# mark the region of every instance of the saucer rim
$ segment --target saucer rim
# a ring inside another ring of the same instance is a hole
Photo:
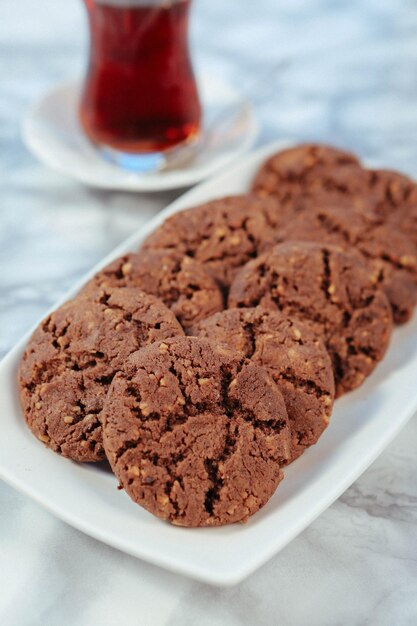
[[[247,120],[247,132],[242,136],[242,140],[237,148],[209,161],[198,169],[192,170],[185,168],[162,172],[154,172],[150,174],[137,174],[133,172],[124,172],[120,170],[121,176],[117,178],[112,178],[110,168],[108,177],[95,178],[92,174],[94,168],[87,170],[81,167],[77,171],[69,170],[56,156],[50,148],[40,128],[39,122],[43,122],[41,110],[47,99],[65,90],[79,90],[81,81],[77,79],[68,79],[55,84],[30,105],[24,118],[21,128],[21,134],[23,142],[32,155],[52,170],[87,186],[98,189],[133,192],[155,192],[190,187],[219,173],[222,168],[229,167],[250,150],[254,145],[259,134],[260,127],[252,103],[239,92],[234,85],[224,79],[220,79],[207,72],[202,72],[198,78],[198,82],[209,81],[217,86],[217,91],[224,90],[230,94],[246,108]]]

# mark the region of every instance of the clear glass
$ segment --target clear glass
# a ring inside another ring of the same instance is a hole
[[[90,42],[89,60],[79,110],[80,122],[86,134],[104,155],[124,168],[139,171],[158,169],[161,160],[168,152],[197,140],[201,121],[201,106],[189,51],[188,31],[191,0],[84,0],[89,20]]]

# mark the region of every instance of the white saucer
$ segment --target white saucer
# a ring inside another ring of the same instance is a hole
[[[95,187],[132,191],[156,191],[191,186],[225,167],[249,150],[256,138],[258,127],[251,105],[231,86],[215,78],[203,75],[199,83],[204,112],[204,129],[210,127],[210,135],[196,158],[180,169],[143,174],[126,171],[105,160],[84,135],[78,122],[77,112],[80,90],[80,81],[67,82],[57,86],[47,93],[32,107],[23,123],[23,140],[34,155],[54,170]],[[215,124],[210,124],[210,120],[216,120],[225,107],[228,111],[236,109],[236,114],[228,118],[227,124],[222,122],[217,132]]]

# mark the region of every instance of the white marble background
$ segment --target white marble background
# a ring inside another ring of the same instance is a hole
[[[221,590],[175,576],[112,549],[68,527],[6,485],[0,482],[0,626],[112,626],[116,624],[146,626],[258,626],[274,624],[302,626],[417,625],[417,421],[415,417],[372,467],[333,506],[268,564],[234,589]],[[286,135],[300,140],[317,139],[347,146],[376,161],[417,175],[417,4],[412,0],[259,0],[252,3],[238,0],[195,0],[193,39],[196,62],[246,88],[264,66],[282,59],[288,64],[266,100],[256,102],[262,129],[260,144]],[[27,328],[90,266],[168,202],[175,194],[137,195],[97,192],[48,171],[26,151],[19,136],[21,119],[32,102],[54,83],[82,73],[86,41],[84,16],[80,0],[52,2],[48,0],[0,0],[0,355],[4,354]]]

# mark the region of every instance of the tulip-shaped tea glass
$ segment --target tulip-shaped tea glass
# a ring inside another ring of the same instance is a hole
[[[188,29],[191,0],[84,0],[89,20],[90,40],[89,62],[81,97],[79,112],[80,121],[86,135],[106,157],[124,168],[136,171],[152,171],[158,169],[169,154],[198,140],[201,120],[201,105],[191,62],[188,41]]]

